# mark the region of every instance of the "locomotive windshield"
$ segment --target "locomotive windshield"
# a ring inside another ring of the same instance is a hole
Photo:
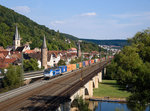
[[[49,73],[49,71],[51,70],[48,69],[44,70],[45,75],[47,73]]]

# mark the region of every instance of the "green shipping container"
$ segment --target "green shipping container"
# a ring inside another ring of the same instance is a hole
[[[79,64],[77,62],[76,67],[77,68],[79,68]]]

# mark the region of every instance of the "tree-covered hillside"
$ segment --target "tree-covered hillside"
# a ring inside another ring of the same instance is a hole
[[[94,43],[98,45],[113,45],[122,47],[128,45],[130,44],[126,41],[128,40],[116,40],[118,39],[114,40],[102,40],[88,39],[80,39],[83,40]]]
[[[15,27],[17,24],[19,32],[22,39],[21,42],[21,44],[25,44],[25,43],[29,42],[32,49],[36,47],[41,47],[43,39],[44,34],[45,35],[47,40],[47,46],[49,50],[67,50],[67,49],[72,47],[76,47],[76,40],[78,40],[78,38],[68,34],[60,33],[58,30],[57,32],[44,26],[45,25],[40,25],[33,21],[23,15],[19,14],[12,10],[0,5],[0,46],[2,46],[6,48],[8,46],[12,46],[13,41],[13,36],[15,32]],[[82,46],[82,50],[86,51],[97,50],[98,50],[98,46],[94,44],[84,43]],[[65,40],[68,39],[72,42],[70,43]]]

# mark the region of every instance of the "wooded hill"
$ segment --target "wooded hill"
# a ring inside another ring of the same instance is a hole
[[[88,42],[94,43],[98,45],[111,45],[120,46],[121,48],[130,44],[128,42],[127,40],[117,40],[119,39],[113,40],[102,40],[88,39],[80,39]]]
[[[36,47],[41,47],[43,39],[44,34],[45,35],[47,40],[47,44],[48,50],[66,50],[72,47],[76,47],[76,42],[78,39],[78,38],[68,34],[62,33],[61,33],[58,31],[57,31],[50,29],[43,25],[40,25],[28,18],[23,15],[19,14],[12,10],[0,5],[0,46],[2,46],[5,48],[8,46],[12,46],[13,42],[13,38],[15,31],[15,27],[17,24],[19,32],[22,39],[21,42],[21,44],[25,44],[25,43],[29,42],[32,49]],[[81,49],[84,51],[88,51],[89,52],[93,50],[97,50],[98,52],[98,47],[96,44],[85,42],[84,41],[81,45]],[[65,40],[68,39],[72,42],[70,43]]]

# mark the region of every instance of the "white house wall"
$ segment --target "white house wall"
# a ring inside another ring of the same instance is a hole
[[[41,62],[42,61],[38,60],[38,67],[41,68]]]

